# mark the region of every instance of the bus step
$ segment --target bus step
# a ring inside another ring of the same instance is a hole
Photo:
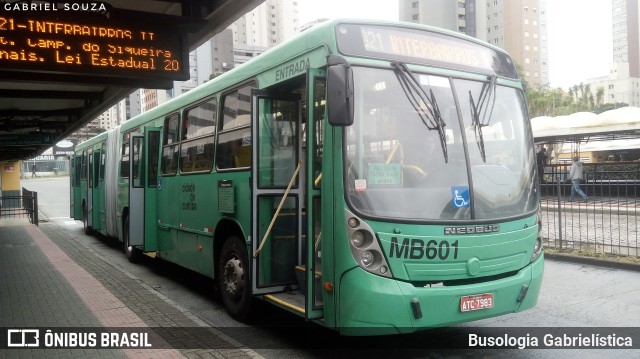
[[[305,296],[298,292],[293,291],[291,292],[286,292],[267,294],[264,295],[264,299],[292,312],[304,315],[305,313]]]
[[[307,277],[306,270],[306,266],[304,265],[298,265],[296,266],[295,267],[295,271],[298,284],[299,290],[302,294],[306,292],[306,281]],[[320,281],[322,277],[322,273],[316,270],[315,275],[315,279],[316,281]]]

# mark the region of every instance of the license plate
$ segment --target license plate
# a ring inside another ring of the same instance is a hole
[[[494,304],[494,293],[485,293],[483,294],[465,296],[461,297],[460,309],[463,312],[492,308],[493,308]]]

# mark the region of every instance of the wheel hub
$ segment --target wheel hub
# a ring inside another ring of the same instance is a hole
[[[241,294],[244,289],[244,272],[241,261],[236,258],[231,258],[226,264],[224,268],[224,275],[223,273],[224,281],[224,288],[227,293],[233,297],[237,297]]]

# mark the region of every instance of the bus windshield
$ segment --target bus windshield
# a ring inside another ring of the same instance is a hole
[[[488,77],[485,81],[474,81],[411,72],[407,71],[354,67],[355,107],[354,124],[346,129],[345,189],[350,207],[368,217],[426,222],[458,220],[496,220],[529,214],[536,209],[538,195],[535,186],[534,152],[522,94],[518,89],[497,85],[495,78]]]

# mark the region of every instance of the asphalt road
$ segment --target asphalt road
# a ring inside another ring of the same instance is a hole
[[[263,303],[257,303],[261,313],[248,324],[238,323],[227,315],[213,289],[213,281],[163,261],[149,259],[138,265],[129,263],[118,246],[108,239],[84,235],[82,223],[69,218],[69,177],[60,177],[52,179],[41,178],[24,180],[21,184],[28,189],[38,191],[41,219],[56,223],[98,256],[162,294],[173,304],[195,315],[210,325],[227,331],[233,338],[250,347],[265,358],[386,358],[564,358],[640,358],[640,349],[542,349],[538,348],[518,349],[430,349],[430,344],[450,340],[468,340],[470,334],[486,337],[499,333],[509,333],[518,338],[529,340],[533,337],[542,339],[545,334],[575,334],[569,327],[575,327],[578,332],[587,327],[599,328],[605,333],[621,336],[631,335],[635,347],[640,348],[640,328],[634,328],[640,324],[640,272],[623,270],[546,260],[543,284],[538,304],[533,310],[451,327],[431,330],[410,335],[362,338],[356,337],[341,337],[330,331],[304,322],[295,316]],[[276,324],[282,329],[262,329]]]

